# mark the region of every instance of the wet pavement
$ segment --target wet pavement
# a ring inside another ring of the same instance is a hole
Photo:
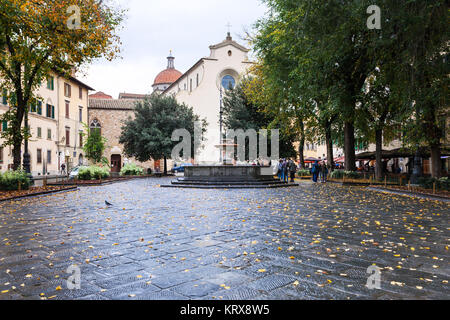
[[[305,182],[296,188],[268,190],[225,190],[163,189],[158,186],[170,182],[166,179],[144,179],[97,187],[83,187],[78,191],[9,202],[0,203],[0,299],[81,299],[86,300],[109,299],[222,299],[227,300],[240,299],[450,299],[448,281],[450,277],[449,254],[449,204],[373,192],[357,187],[344,187],[336,185],[315,185]],[[366,269],[373,265],[381,268],[380,289],[368,289],[366,285],[370,276]],[[80,290],[69,290],[66,279],[75,279],[77,275],[68,273],[67,269],[74,265],[80,269]],[[105,200],[113,203],[111,207],[105,206]]]

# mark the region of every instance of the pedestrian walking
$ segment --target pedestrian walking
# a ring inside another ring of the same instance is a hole
[[[322,182],[323,172],[323,164],[321,161],[318,165],[318,181],[321,182]]]
[[[289,162],[289,167],[291,182],[295,182],[295,176],[297,169],[297,167],[295,163],[291,158]]]
[[[66,171],[65,172],[66,166],[63,162],[63,164],[61,164],[61,175],[65,175]]]
[[[322,175],[322,183],[326,183],[327,182],[328,172],[329,174],[328,166],[324,164],[323,166]]]
[[[278,178],[281,182],[282,180],[282,175],[283,169],[282,171],[283,167],[282,169],[283,162],[282,159],[280,159],[278,165]]]
[[[313,164],[311,172],[313,176],[313,182],[317,183],[318,181],[319,170],[319,166],[318,161],[314,161],[316,162]]]
[[[283,179],[282,180],[287,183],[288,183],[289,176],[288,173],[288,161],[285,159],[283,159],[282,171],[283,171],[282,175]]]

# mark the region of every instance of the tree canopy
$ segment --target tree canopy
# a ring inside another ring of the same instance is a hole
[[[266,109],[262,99],[252,102],[247,95],[245,91],[249,92],[249,86],[254,85],[256,81],[253,76],[248,78],[244,78],[234,89],[227,91],[224,97],[223,106],[224,124],[227,129],[237,130],[238,129],[246,130],[253,129],[258,132],[262,129],[280,129],[280,157],[296,157],[297,154],[294,148],[294,143],[296,139],[296,131],[292,122],[283,122],[282,117],[277,117]],[[248,154],[249,147],[246,148]],[[270,140],[270,134],[268,138]],[[247,144],[249,143],[247,138]]]
[[[124,150],[127,155],[131,157],[135,157],[138,161],[143,162],[151,160],[167,159],[171,158],[173,149],[178,144],[172,140],[172,134],[175,130],[182,129],[186,129],[194,138],[195,126],[195,122],[201,121],[203,134],[206,130],[206,120],[201,120],[199,116],[194,114],[193,109],[183,104],[179,104],[173,96],[165,96],[154,94],[145,100],[136,104],[134,118],[129,118],[124,124],[119,142],[124,145]],[[192,158],[194,158],[197,150],[193,150]],[[195,143],[193,138],[192,146],[201,145]],[[167,173],[167,165],[165,162],[165,173]],[[203,137],[197,137],[199,140]]]
[[[20,166],[21,158],[21,145],[26,132],[22,128],[22,122],[30,104],[40,97],[35,96],[35,91],[46,78],[53,74],[69,77],[73,71],[77,70],[96,59],[103,57],[109,60],[113,59],[120,53],[120,40],[117,32],[123,17],[123,10],[112,5],[109,1],[87,0],[82,1],[64,0],[0,0],[0,88],[6,90],[10,108],[8,112],[2,116],[2,120],[9,121],[8,131],[2,133],[2,138],[6,140],[5,144],[14,146],[14,166],[15,170]]]
[[[440,175],[440,147],[443,127],[442,116],[449,117],[446,105],[449,69],[448,58],[448,0],[429,1],[413,0],[409,1],[381,0],[376,3],[381,8],[380,29],[371,29],[367,27],[368,9],[374,1],[358,0],[339,0],[321,1],[299,0],[264,0],[270,9],[267,15],[255,24],[255,34],[252,39],[260,64],[260,77],[270,93],[277,98],[272,109],[276,110],[287,106],[296,110],[296,116],[318,140],[334,141],[344,148],[347,170],[355,170],[355,145],[377,141],[377,153],[381,154],[382,142],[389,142],[398,131],[403,132],[402,140],[405,145],[428,145],[432,148],[433,168],[433,175]]]

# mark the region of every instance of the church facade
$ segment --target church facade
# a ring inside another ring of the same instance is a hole
[[[214,147],[220,143],[220,128],[219,124],[220,114],[221,96],[225,95],[226,90],[235,86],[246,72],[251,64],[248,58],[248,49],[234,41],[229,33],[224,41],[218,44],[210,46],[210,56],[199,59],[185,74],[175,69],[174,58],[171,52],[167,59],[167,68],[156,76],[152,86],[153,93],[167,95],[174,95],[177,101],[193,107],[195,113],[207,120],[208,124],[207,132],[204,138],[204,148],[196,160],[197,163],[208,164],[217,163],[220,157],[219,149]],[[113,172],[119,172],[123,165],[129,162],[135,163],[146,169],[163,170],[163,161],[159,160],[140,163],[127,157],[119,140],[123,123],[129,117],[134,117],[134,105],[149,95],[141,94],[121,93],[118,99],[114,99],[101,91],[89,97],[89,123],[91,128],[99,128],[107,141],[107,148],[104,154],[110,162]],[[173,165],[173,162],[168,161],[169,171]]]
[[[196,160],[197,163],[208,164],[218,163],[220,156],[220,150],[216,147],[220,142],[220,114],[221,96],[225,95],[226,90],[234,87],[252,64],[248,58],[248,54],[249,50],[232,39],[230,32],[222,43],[210,46],[210,55],[200,59],[187,71],[169,86],[162,94],[167,95],[173,95],[179,103],[183,103],[194,108],[194,113],[199,115],[203,119],[205,117],[208,123],[207,132],[204,138],[204,148],[201,152]]]

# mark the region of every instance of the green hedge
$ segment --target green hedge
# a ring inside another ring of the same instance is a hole
[[[121,170],[120,175],[125,176],[140,176],[144,174],[144,170],[133,163],[129,163],[131,164],[126,164]]]
[[[19,186],[19,182],[20,182],[22,190],[26,190],[30,188],[31,182],[27,175],[24,171],[19,170],[17,171],[8,171],[4,173],[0,173],[0,190],[5,191],[13,191],[18,190]]]
[[[442,178],[438,179],[430,177],[421,177],[418,182],[421,187],[428,189],[432,189],[434,184],[435,183],[436,183],[436,187],[437,189],[450,191],[450,179],[447,177]]]
[[[310,170],[306,169],[301,169],[303,170],[299,170],[297,173],[298,176],[301,177],[307,176],[311,176]]]
[[[95,166],[91,166],[87,167],[81,167],[78,173],[78,179],[83,181],[88,180],[96,180],[105,179],[109,177],[110,175],[109,168]]]
[[[362,175],[357,172],[352,171],[336,170],[331,173],[331,178],[336,179],[343,179],[343,177],[351,179],[361,179],[362,177]]]

